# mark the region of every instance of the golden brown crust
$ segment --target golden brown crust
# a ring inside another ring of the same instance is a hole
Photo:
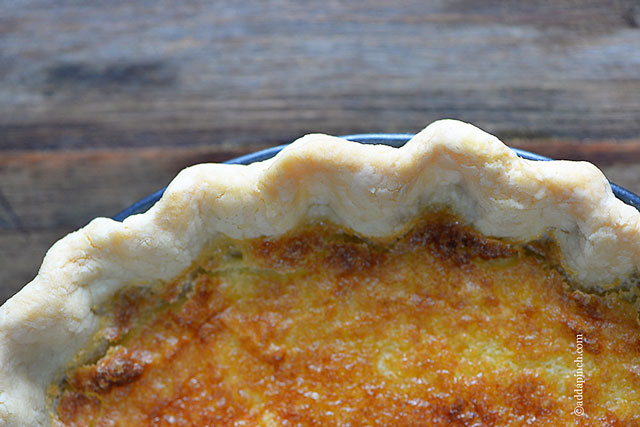
[[[160,283],[173,280],[191,264],[208,241],[222,235],[240,239],[283,234],[308,218],[324,216],[365,236],[391,236],[403,229],[425,206],[446,205],[485,235],[527,241],[548,234],[558,242],[566,271],[585,287],[605,289],[617,286],[636,286],[628,278],[635,273],[640,262],[640,216],[637,211],[614,198],[604,176],[590,164],[567,162],[531,162],[519,159],[495,138],[468,124],[444,120],[431,125],[400,149],[380,146],[365,146],[322,135],[310,135],[297,141],[273,159],[249,166],[201,165],[185,170],[172,182],[162,200],[150,211],[119,223],[102,218],[61,240],[48,252],[37,278],[0,308],[0,425],[40,425],[48,423],[45,390],[62,369],[94,345],[94,336],[103,318],[101,310],[121,288],[144,283]]]

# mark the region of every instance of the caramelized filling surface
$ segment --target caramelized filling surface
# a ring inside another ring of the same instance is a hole
[[[365,240],[331,224],[312,224],[278,239],[216,242],[186,275],[161,291],[140,288],[124,291],[114,302],[112,317],[102,333],[110,348],[95,362],[70,369],[64,382],[54,390],[56,424],[69,426],[162,425],[306,426],[310,425],[391,426],[640,426],[640,329],[634,307],[615,296],[595,296],[572,291],[556,268],[537,251],[484,238],[447,215],[437,214],[408,230],[403,236],[387,241]],[[577,357],[582,356],[582,416],[576,415]]]

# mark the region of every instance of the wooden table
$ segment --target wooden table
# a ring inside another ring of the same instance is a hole
[[[200,162],[219,161],[293,139],[306,133],[415,132],[437,118],[452,117],[472,122],[502,138],[506,143],[558,158],[591,160],[614,181],[640,193],[640,4],[638,0],[533,0],[363,1],[299,2],[287,0],[228,2],[152,2],[127,0],[100,2],[25,0],[0,4],[0,303],[33,277],[47,248],[56,240],[97,216],[109,216],[165,184],[183,167]]]

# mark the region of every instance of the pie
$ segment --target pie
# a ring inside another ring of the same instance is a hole
[[[56,243],[47,254],[36,278],[0,308],[0,424],[8,426],[232,425],[237,426],[381,425],[396,426],[640,426],[640,334],[638,294],[640,255],[640,212],[615,198],[605,177],[593,165],[582,162],[538,162],[521,159],[494,137],[468,124],[447,120],[433,123],[401,148],[356,143],[324,135],[308,135],[296,141],[272,159],[249,165],[202,164],[182,171],[153,209],[120,222],[101,217]]]

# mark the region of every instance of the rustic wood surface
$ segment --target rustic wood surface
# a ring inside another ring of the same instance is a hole
[[[34,276],[47,248],[56,240],[97,216],[109,216],[165,184],[184,166],[205,161],[218,161],[291,140],[305,133],[415,132],[434,119],[452,117],[475,123],[510,144],[557,158],[590,160],[600,166],[610,179],[640,194],[640,0],[489,0],[322,2],[297,2],[282,0],[231,2],[146,2],[141,0],[101,2],[19,0],[0,4],[0,304]]]

